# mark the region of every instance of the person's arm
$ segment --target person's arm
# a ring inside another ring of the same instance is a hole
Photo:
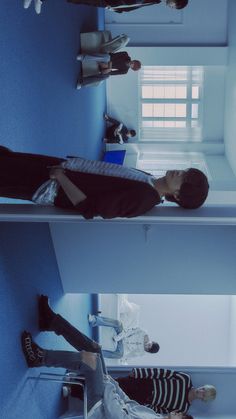
[[[102,191],[101,193],[98,186],[97,191],[93,190],[93,192],[89,193],[86,199],[79,203],[74,209],[85,218],[90,219],[96,216],[100,216],[106,219],[109,219],[117,217],[135,217],[143,214],[159,203],[159,196],[151,186],[149,187],[146,183],[139,182],[138,186],[126,187],[120,190]],[[62,208],[66,208],[70,207],[70,201],[60,187],[57,197],[55,200],[55,205]],[[67,177],[76,185],[78,184],[78,175],[75,171],[66,170]],[[83,179],[83,173],[81,175]]]
[[[151,379],[166,378],[168,379],[174,377],[179,372],[172,370],[160,368],[133,368],[131,374],[129,375],[137,379]]]
[[[128,67],[127,69],[123,70],[111,70],[110,75],[114,76],[112,75],[118,75],[127,74],[127,73],[129,69]]]
[[[105,388],[103,400],[104,400],[104,407],[106,418],[119,419],[131,419],[131,417],[125,407],[125,404],[126,398],[129,399],[121,389],[121,392],[117,391],[118,387],[111,381]]]
[[[50,170],[50,178],[53,179],[57,180],[57,181],[67,196],[74,206],[76,206],[80,203],[84,201],[87,197],[65,174],[63,168],[59,167],[55,167]]]
[[[110,74],[112,70],[112,62],[110,61],[107,63],[100,63],[100,67],[99,65],[101,73],[102,74]]]
[[[118,137],[119,144],[123,144],[124,143],[123,139],[123,135],[122,135],[121,131],[123,127],[123,123],[120,123],[118,127],[115,130],[114,135]]]
[[[120,132],[123,127],[123,123],[119,123],[119,124],[116,129],[118,135],[119,132],[120,134]]]
[[[110,75],[112,70],[110,69],[112,68],[105,68],[101,69],[101,74],[104,75]]]
[[[144,344],[149,342],[150,340],[148,334],[145,334],[144,337]]]

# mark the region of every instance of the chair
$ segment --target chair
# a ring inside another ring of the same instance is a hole
[[[54,382],[58,382],[62,384],[67,384],[71,385],[73,384],[81,386],[83,389],[84,395],[83,408],[83,412],[82,416],[79,412],[71,411],[70,410],[70,409],[58,418],[59,419],[87,419],[87,389],[84,377],[75,373],[76,372],[67,371],[69,372],[63,373],[65,374],[60,373],[42,372],[37,376],[29,377],[27,378],[29,379],[33,379],[37,381],[40,380],[50,381]]]
[[[112,39],[111,31],[103,30],[105,31],[97,31],[82,33],[80,34],[81,54],[105,53],[115,52],[127,45],[130,39],[126,34],[122,34]],[[82,73],[84,77],[93,76],[99,74],[99,67],[96,61],[84,60],[82,63]],[[93,84],[93,86],[98,85],[103,81]]]
[[[101,53],[108,53],[115,52],[127,45],[130,39],[127,35],[123,34],[119,35],[112,39],[111,31],[103,30],[105,31],[97,31],[82,33],[80,34],[81,52],[82,54]]]

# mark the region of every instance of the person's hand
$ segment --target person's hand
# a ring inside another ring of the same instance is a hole
[[[111,70],[110,68],[105,68],[101,70],[102,74],[110,74]]]
[[[178,412],[174,411],[169,414],[169,419],[182,419],[183,417],[183,413]]]
[[[104,62],[99,63],[100,70],[102,74],[109,74],[111,72],[112,68],[112,63],[110,60],[108,63],[104,63]]]
[[[64,172],[64,169],[63,168],[59,166],[54,166],[56,167],[51,167],[50,170],[50,174],[49,172],[50,179],[57,180],[59,179]]]

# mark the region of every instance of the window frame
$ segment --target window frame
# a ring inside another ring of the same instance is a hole
[[[198,141],[202,141],[203,112],[204,100],[204,66],[183,66],[179,67],[173,66],[144,66],[139,76],[139,130],[140,134],[139,139],[141,141],[150,141],[157,142],[169,140],[174,141],[187,141],[191,142]],[[157,116],[143,117],[143,103],[175,103],[177,104],[182,103],[186,104],[186,117],[169,117]],[[156,86],[161,85],[170,85],[174,86],[181,85],[186,85],[186,99],[166,98],[143,98],[143,87],[146,85]],[[144,72],[152,69],[155,73],[156,69],[168,74],[180,70],[180,69],[186,72],[186,77],[184,80],[180,79],[164,79],[148,80],[148,75]],[[144,127],[142,123],[145,121],[186,121],[186,127]],[[198,104],[198,118],[193,118],[192,113],[192,107],[194,104]],[[199,92],[199,96],[197,99],[192,97],[192,89],[194,86],[198,86]],[[192,124],[193,121],[198,121],[198,126],[193,128]],[[149,132],[151,136],[147,136]]]

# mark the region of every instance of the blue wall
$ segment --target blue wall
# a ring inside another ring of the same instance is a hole
[[[71,155],[80,155],[84,157],[96,159],[100,157],[104,132],[103,113],[106,107],[105,84],[95,88],[76,90],[76,84],[81,72],[81,64],[75,59],[80,47],[80,32],[95,30],[104,26],[104,13],[95,8],[70,4],[63,0],[52,0],[44,2],[40,16],[35,14],[33,4],[26,11],[23,7],[23,0],[1,0],[0,25],[1,29],[0,50],[1,59],[0,74],[1,93],[0,98],[0,143],[18,151],[25,151],[62,156]]]
[[[189,0],[189,5],[183,10],[178,11],[169,9],[163,4],[159,5],[149,6],[131,13],[113,14],[107,10],[106,15],[106,26],[115,34],[126,33],[131,39],[130,45],[144,46],[165,45],[223,45],[227,43],[227,24],[228,0]]]
[[[101,223],[95,224],[91,223],[77,224],[52,224],[51,229],[60,272],[64,288],[69,292],[79,291],[87,292],[155,293],[226,294],[236,294],[236,283],[235,279],[236,267],[235,251],[236,245],[236,226],[210,226],[152,225],[145,238],[144,225],[116,224]],[[78,284],[78,274],[82,276],[84,281]]]

